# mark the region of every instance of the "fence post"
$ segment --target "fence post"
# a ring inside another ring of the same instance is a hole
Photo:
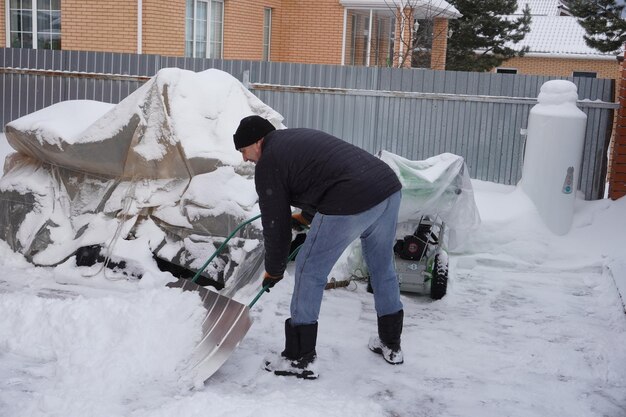
[[[617,117],[617,121],[612,154],[611,157],[611,165],[609,179],[609,198],[615,200],[626,195],[626,79],[625,66],[626,62],[623,61],[620,75],[619,86],[619,106]]]
[[[245,70],[243,71],[242,84],[243,84],[245,88],[249,89],[250,87],[250,70]]]

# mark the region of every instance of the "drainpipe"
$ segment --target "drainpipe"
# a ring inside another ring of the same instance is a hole
[[[141,0],[137,0],[137,54],[142,54],[142,7],[143,1]]]

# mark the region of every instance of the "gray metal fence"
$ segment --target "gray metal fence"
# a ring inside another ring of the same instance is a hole
[[[222,69],[247,84],[258,97],[283,115],[287,126],[318,128],[373,152],[385,149],[411,159],[424,159],[447,151],[465,157],[471,177],[506,184],[517,184],[521,175],[524,141],[522,130],[526,127],[528,116],[543,83],[556,77],[523,76],[519,75],[402,69],[183,58],[113,53],[14,49],[0,49],[1,125],[57,102],[72,99],[90,99],[113,103],[119,102],[162,68],[175,67],[196,71],[212,68]],[[614,80],[570,78],[578,87],[581,108],[588,116],[583,165],[579,184],[587,199],[601,198],[604,190],[608,149],[614,110]]]

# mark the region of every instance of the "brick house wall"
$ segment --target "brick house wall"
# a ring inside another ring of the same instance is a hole
[[[510,68],[517,68],[518,74],[533,75],[558,76],[571,77],[573,71],[582,71],[597,72],[597,78],[619,79],[620,69],[620,65],[617,60],[568,59],[560,58],[545,58],[524,56],[526,57],[516,57],[502,63],[499,67]]]
[[[445,70],[448,33],[448,19],[435,18],[433,28],[433,42],[431,56],[431,69],[436,70]]]
[[[147,54],[159,54],[173,56],[184,56],[185,50],[185,22],[186,4],[185,0],[169,0],[165,2],[157,0],[143,0],[142,32],[142,53]]]
[[[502,63],[499,67],[506,68],[514,68],[518,70],[518,74],[571,77],[574,71],[597,72],[597,78],[620,80],[621,66],[617,59],[613,60],[573,59],[557,58],[548,58],[530,57],[526,56],[524,57],[516,57]],[[619,83],[616,82],[615,96],[617,100],[618,95]],[[496,72],[495,68],[492,72]]]
[[[265,0],[261,2],[250,0],[242,0],[238,1],[224,1],[224,8],[223,59],[255,60],[260,61],[263,56],[263,32],[264,12],[265,8],[272,8],[272,27],[270,51],[270,60],[276,60],[280,52],[281,37],[280,28],[283,13],[281,6],[282,0]]]
[[[609,152],[610,158],[610,164],[608,170],[609,185],[608,196],[613,200],[626,196],[626,68],[622,67],[622,71],[618,80],[618,87],[619,93],[618,97],[620,106],[617,112],[614,132],[612,146]]]
[[[99,2],[87,2],[83,0],[62,0],[62,49],[70,50],[110,51],[132,53],[137,52],[137,3],[123,0],[110,0]]]
[[[261,3],[252,0],[235,1],[224,2],[224,59],[261,60],[263,55],[263,25],[265,8],[272,8],[272,30],[270,56],[272,61],[287,62],[330,64],[341,64],[341,56],[343,21],[343,8],[337,0],[319,0],[315,2],[300,0],[285,2],[278,0],[265,0]]]
[[[6,28],[5,24],[6,20],[5,15],[6,11],[6,7],[4,3],[5,2],[0,2],[0,46],[3,47],[6,45]],[[10,0],[6,0],[4,1],[8,1]]]
[[[99,3],[95,8],[94,3],[81,0],[62,0],[62,48],[68,50],[110,51],[132,53],[138,53],[137,36],[137,2],[131,2],[120,0],[109,0]],[[180,56],[184,55],[185,15],[185,0],[170,0],[166,2],[155,0],[142,0],[142,53]]]
[[[225,1],[224,8],[223,59],[261,60],[263,56],[263,27],[264,11],[266,7],[272,9],[272,27],[270,60],[274,61],[339,65],[342,61],[343,24],[344,8],[338,0],[320,0],[313,2],[302,0],[264,0],[260,2],[252,0]],[[138,53],[137,36],[137,3],[120,0],[110,0],[95,2],[80,0],[61,0],[62,24],[62,48],[66,50],[81,50]],[[147,54],[158,54],[170,56],[185,56],[185,28],[186,0],[172,0],[165,2],[157,0],[142,0],[142,35],[141,52]],[[373,40],[370,55],[370,65],[388,66],[390,19],[377,16],[372,23]],[[349,10],[360,15],[356,35],[356,44],[351,45],[352,39],[347,39],[346,52],[346,64],[350,65],[354,56],[354,65],[363,65],[365,61],[366,46],[364,42],[365,18],[369,16],[369,11]],[[5,7],[0,7],[0,45],[6,45]],[[435,60],[437,69],[443,69],[445,65],[445,48]],[[400,49],[400,35],[396,29],[395,53]],[[352,21],[348,18],[346,34],[350,38]],[[447,25],[447,20],[439,18],[435,25]],[[442,38],[436,48],[445,47],[446,37]],[[355,55],[349,55],[352,45],[355,49]],[[407,24],[406,34],[411,30]],[[402,46],[405,54],[408,47]],[[405,66],[411,65],[409,58]]]
[[[617,125],[615,132],[615,139],[612,150],[610,152],[612,164],[609,168],[609,185],[608,196],[613,200],[626,196],[626,83],[622,81],[621,95],[620,100],[620,109],[618,110]]]
[[[275,61],[290,62],[328,64],[341,64],[341,58],[344,8],[340,5],[338,0],[319,0],[312,2],[305,0],[294,0],[282,2],[281,40]]]

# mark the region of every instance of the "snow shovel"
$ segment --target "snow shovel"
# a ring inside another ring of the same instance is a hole
[[[228,297],[209,290],[195,283],[202,272],[241,228],[260,217],[259,215],[239,225],[205,263],[198,271],[192,280],[179,279],[166,285],[172,288],[180,288],[184,291],[194,291],[198,293],[207,312],[202,324],[202,339],[194,349],[190,362],[194,381],[205,381],[219,369],[229,357],[245,336],[252,324],[250,309],[256,302],[267,288],[262,288],[252,302],[247,306],[240,303]],[[258,272],[263,263],[257,260],[263,258],[259,256],[248,268],[244,268],[243,279],[241,274],[237,277],[238,287],[243,284],[249,283],[254,276],[258,276]]]
[[[238,230],[252,221],[260,217],[259,215],[239,225],[199,270],[193,280],[179,279],[166,285],[172,288],[180,288],[184,291],[195,291],[200,294],[203,306],[208,310],[202,324],[202,338],[193,351],[191,360],[193,377],[194,381],[205,381],[209,378],[222,366],[246,335],[252,324],[250,310],[269,286],[262,287],[252,301],[247,306],[225,296],[209,290],[195,283],[200,274]],[[242,276],[237,277],[238,284],[249,283],[252,277],[259,277],[259,271],[263,266],[262,257],[258,258],[243,269]],[[293,259],[298,252],[299,247],[290,254],[288,260]]]
[[[194,381],[205,381],[222,366],[245,336],[252,324],[250,309],[258,300],[267,288],[263,287],[249,305],[245,305],[184,279],[180,279],[166,285],[172,288],[181,288],[185,291],[195,291],[200,294],[204,307],[208,310],[202,324],[202,338],[194,350],[190,361]]]

